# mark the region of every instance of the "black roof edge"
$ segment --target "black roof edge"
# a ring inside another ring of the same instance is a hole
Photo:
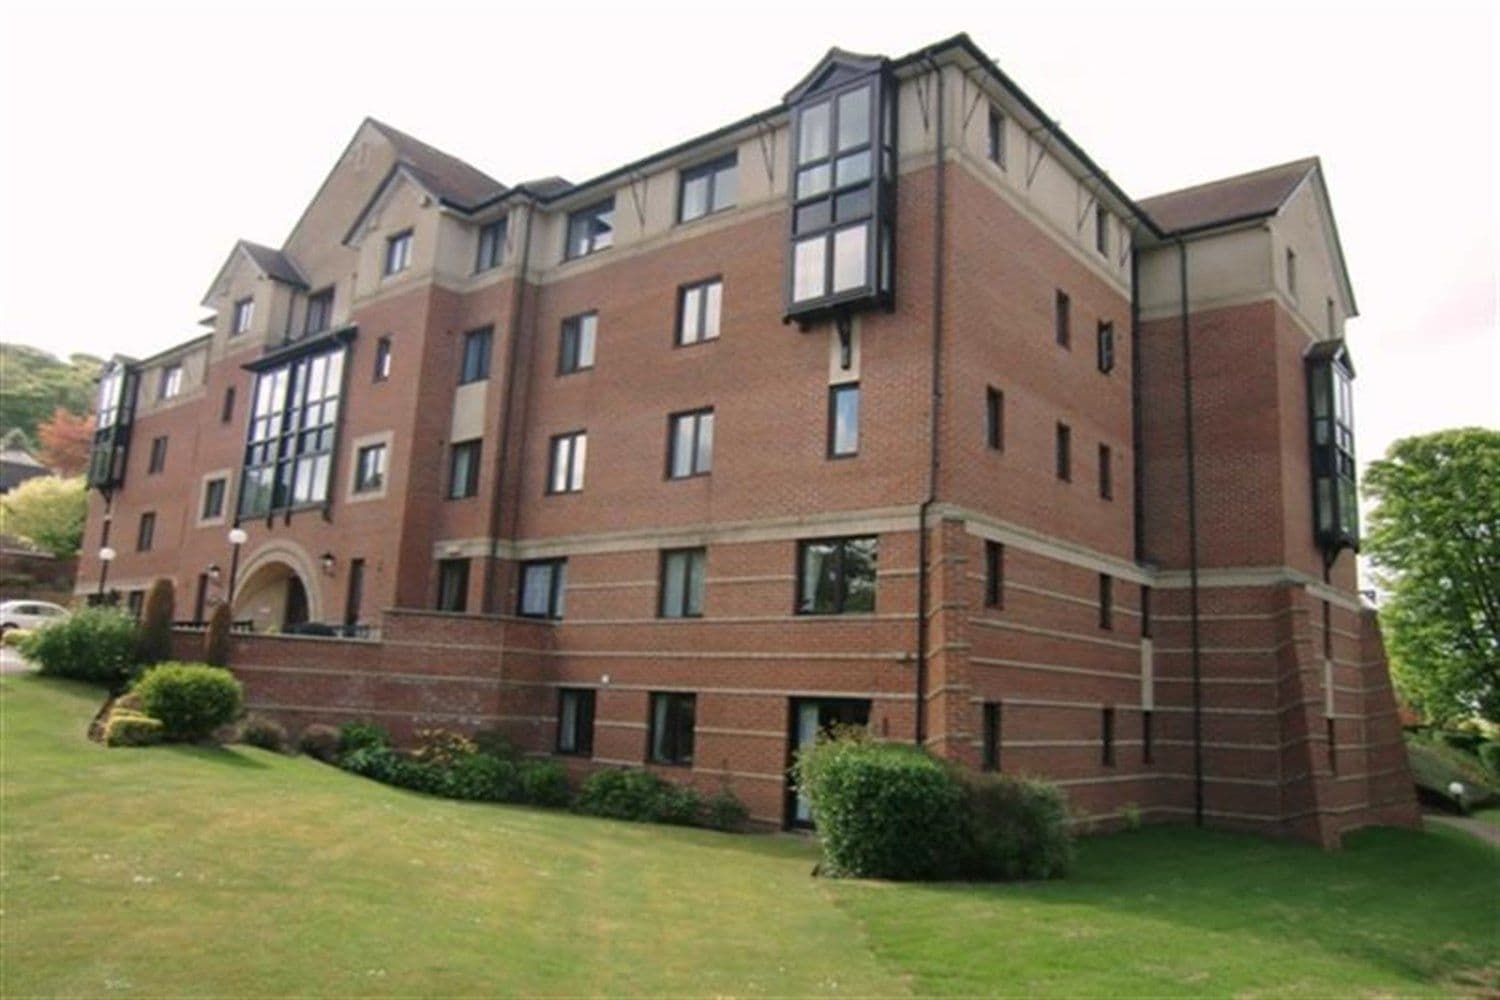
[[[257,373],[305,356],[336,346],[346,345],[354,340],[358,332],[358,325],[351,323],[317,335],[278,346],[261,357],[242,364],[241,369]]]
[[[893,66],[898,68],[955,48],[962,50],[982,66],[995,80],[1012,93],[1025,109],[1089,172],[1096,176],[1111,194],[1129,208],[1132,214],[1154,235],[1164,238],[1168,235],[1066,132],[975,43],[967,33],[962,32],[893,61]]]
[[[178,343],[146,357],[136,360],[128,360],[122,355],[117,355],[107,360],[106,364],[118,358],[128,366],[136,368],[143,368],[163,359],[172,354],[195,346],[203,342],[211,340],[214,336],[213,332],[208,332]]]

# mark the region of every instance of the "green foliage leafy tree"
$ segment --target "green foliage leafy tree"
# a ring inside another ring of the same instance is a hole
[[[1390,593],[1381,610],[1391,652],[1394,676],[1404,698],[1436,722],[1445,723],[1473,716],[1500,723],[1500,431],[1464,427],[1403,439],[1392,445],[1385,458],[1372,463],[1365,477],[1365,490],[1375,502],[1364,550],[1374,562],[1380,584]]]
[[[37,441],[37,428],[60,408],[79,416],[87,414],[95,392],[95,382],[103,365],[102,359],[84,354],[74,354],[64,361],[43,350],[19,344],[0,344],[0,379],[6,390],[0,394],[0,430],[20,429],[31,441]]]
[[[81,545],[87,506],[86,488],[82,476],[66,479],[53,476],[40,476],[25,481],[0,499],[0,533],[18,537],[57,557],[66,558],[77,554]]]

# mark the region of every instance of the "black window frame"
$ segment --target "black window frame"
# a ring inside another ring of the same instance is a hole
[[[611,248],[614,242],[613,216],[615,211],[615,195],[611,195],[568,213],[565,231],[564,261],[581,259]],[[586,231],[581,231],[585,225],[590,228]]]
[[[232,421],[237,398],[237,391],[234,385],[226,386],[221,405],[220,418],[220,423],[228,423]]]
[[[730,210],[737,206],[738,194],[738,151],[734,150],[705,162],[684,169],[679,172],[676,221],[679,225]],[[690,183],[706,178],[704,210],[691,216],[685,214],[687,188]],[[732,191],[730,202],[714,208],[717,198],[718,190],[722,184],[721,177],[727,173],[733,175],[730,183]]]
[[[1071,350],[1071,297],[1062,289],[1055,290],[1054,313],[1055,340],[1058,346]]]
[[[228,478],[223,476],[215,476],[204,481],[203,492],[200,507],[200,521],[207,521],[222,518],[226,508],[228,489]]]
[[[553,751],[558,755],[592,758],[598,693],[592,688],[560,687],[558,691],[557,714],[557,724]],[[574,702],[573,725],[571,732],[564,726],[567,713],[565,707],[570,700]]]
[[[480,468],[483,451],[483,438],[472,438],[450,444],[445,495],[446,500],[460,500],[472,498],[479,494]],[[459,476],[461,463],[463,475],[461,481]],[[461,462],[460,455],[465,456]]]
[[[1345,547],[1358,550],[1360,538],[1358,499],[1358,473],[1353,405],[1353,366],[1343,341],[1323,341],[1310,349],[1306,364],[1312,503],[1311,511],[1314,539],[1330,561]]]
[[[1003,170],[1007,170],[1006,116],[996,105],[990,104],[988,110],[986,144],[986,154],[989,161]]]
[[[304,308],[303,336],[307,337],[328,331],[332,326],[336,287],[331,285],[307,296]]]
[[[1005,396],[1004,391],[990,384],[986,387],[985,416],[985,436],[988,449],[994,451],[1004,451],[1005,430],[1004,411]]]
[[[668,619],[702,618],[706,601],[706,546],[661,549],[659,562],[657,618]],[[676,573],[680,573],[680,600],[674,608],[669,601],[668,581]],[[680,558],[684,560],[680,567],[673,567],[672,562]],[[693,584],[695,579],[694,565],[696,561],[696,603]]]
[[[248,296],[235,301],[232,307],[229,335],[234,336],[247,332],[253,323],[254,301],[254,296]]]
[[[376,492],[384,487],[388,471],[389,455],[388,442],[381,441],[363,445],[356,448],[355,459],[355,471],[352,491],[355,495]],[[379,455],[378,467],[371,471],[366,457]]]
[[[1115,744],[1115,732],[1116,712],[1114,706],[1103,706],[1101,710],[1101,765],[1107,767],[1114,767],[1116,763]]]
[[[819,615],[874,614],[878,609],[879,564],[879,535],[870,535],[842,536],[799,540],[796,551],[794,610],[797,615]],[[819,596],[815,589],[812,599],[808,600],[808,552],[815,547],[829,547],[829,557],[837,557],[832,564],[832,585],[834,589],[832,606],[820,608],[817,603]],[[869,542],[872,550],[870,555],[869,606],[850,609],[849,554],[851,544]]]
[[[723,279],[721,275],[711,277],[679,286],[677,300],[677,316],[673,346],[686,347],[718,340],[721,332],[723,292]],[[690,315],[697,325],[697,331],[689,338],[687,326]],[[717,296],[710,296],[709,291],[715,288],[719,291]],[[696,292],[696,298],[691,307],[689,301]],[[710,308],[711,297],[715,304],[714,308]],[[712,332],[708,331],[712,318]]]
[[[441,558],[437,563],[437,588],[435,598],[435,610],[451,613],[466,613],[472,561],[469,557]]]
[[[1114,622],[1114,610],[1113,577],[1106,573],[1099,573],[1098,578],[1098,627],[1102,630],[1112,631]]]
[[[1056,478],[1063,482],[1071,483],[1072,468],[1071,457],[1071,426],[1058,420],[1055,431],[1055,468]]]
[[[560,557],[522,561],[518,566],[516,616],[538,620],[562,620],[565,609],[566,573],[567,559]],[[547,572],[547,605],[543,611],[528,611],[526,605],[527,587],[530,574]]]
[[[663,766],[691,767],[694,762],[696,718],[696,694],[691,692],[672,692],[652,691],[649,696],[646,745],[646,759],[648,763]],[[658,723],[658,704],[663,706],[664,725]]]
[[[1108,375],[1114,370],[1116,358],[1114,325],[1112,321],[1102,321],[1098,323],[1096,335],[1096,367],[1100,373]]]
[[[141,513],[138,522],[138,527],[136,541],[136,551],[141,552],[151,551],[154,544],[154,533],[156,525],[156,511],[147,511]]]
[[[414,229],[408,228],[388,237],[385,244],[382,268],[383,277],[391,277],[410,269],[414,242]]]
[[[497,268],[503,263],[508,237],[508,216],[480,225],[477,234],[474,273],[478,274]]]
[[[828,396],[827,431],[826,457],[831,460],[853,458],[860,454],[860,421],[862,405],[861,383],[857,380],[830,385]],[[851,448],[840,450],[839,443],[840,396],[852,392],[854,400],[853,431],[853,443]]]
[[[557,373],[559,377],[592,370],[597,359],[598,326],[598,310],[590,310],[566,317],[561,321]],[[588,345],[587,360],[585,365],[583,346]]]
[[[1004,608],[1005,555],[1005,547],[1002,543],[989,539],[984,539],[984,606],[1000,610]]]
[[[157,475],[164,471],[166,463],[169,440],[168,435],[158,435],[151,440],[148,461],[147,475]]]
[[[1100,500],[1113,501],[1112,448],[1108,445],[1101,442],[1098,446],[1098,487]]]
[[[715,408],[710,406],[669,414],[668,419],[666,458],[666,478],[670,480],[690,479],[711,474],[713,463],[713,448],[715,441]],[[691,440],[687,453],[687,470],[679,472],[679,428],[688,421],[691,426]],[[706,463],[700,468],[700,462],[704,457],[702,453],[705,425],[707,429],[708,451]]]
[[[268,516],[272,513],[326,505],[332,498],[333,464],[342,419],[347,342],[340,342],[336,347],[305,353],[286,363],[258,371],[247,426],[238,510],[240,517]]]
[[[587,429],[579,429],[553,435],[549,438],[546,495],[564,495],[581,493],[583,489],[587,457]],[[566,466],[566,477],[562,487],[558,488],[558,475],[560,463]],[[583,446],[581,458],[579,446],[580,440]]]
[[[491,373],[494,328],[492,324],[466,331],[463,335],[458,385],[465,385],[488,380]]]
[[[372,382],[378,383],[388,381],[390,377],[392,368],[392,337],[388,335],[383,335],[377,339],[372,372]]]
[[[981,709],[981,769],[988,772],[1000,773],[1002,756],[1003,703],[998,701],[983,702]]]

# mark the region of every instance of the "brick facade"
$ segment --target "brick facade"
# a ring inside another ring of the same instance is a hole
[[[246,530],[239,584],[297,577],[312,620],[345,621],[354,560],[365,566],[358,620],[371,638],[237,635],[232,660],[254,707],[293,726],[369,717],[407,740],[418,727],[500,728],[531,754],[556,750],[559,688],[596,691],[592,756],[570,767],[649,766],[710,791],[728,784],[766,826],[790,820],[786,776],[798,698],[867,701],[871,730],[977,766],[995,751],[1001,771],[1039,775],[1061,783],[1081,824],[1108,827],[1134,808],[1153,821],[1192,820],[1336,844],[1345,828],[1416,818],[1377,623],[1360,605],[1348,552],[1326,574],[1312,532],[1303,320],[1273,293],[1229,303],[1189,292],[1196,567],[1190,550],[1182,325],[1168,310],[1144,316],[1138,267],[1176,251],[1164,231],[1056,151],[1016,142],[1004,170],[983,158],[963,113],[965,41],[942,57],[948,85],[941,159],[916,64],[897,61],[902,127],[894,308],[854,315],[847,368],[834,322],[783,324],[788,224],[785,112],[702,140],[703,156],[735,140],[744,202],[731,211],[651,232],[653,183],[698,155],[680,150],[622,175],[544,195],[512,188],[507,264],[488,276],[445,273],[450,247],[487,218],[483,204],[424,221],[443,192],[377,194],[362,215],[350,190],[383,191],[412,152],[368,122],[325,187],[330,246],[412,226],[433,262],[343,301],[343,328],[353,328],[328,503],[284,513],[203,523],[200,481],[214,470],[240,471],[254,388],[243,366],[282,344],[238,342],[219,325],[203,344],[204,378],[177,398],[138,407],[124,485],[92,496],[86,551],[107,540],[118,552],[109,580],[124,592],[173,576],[183,619],[203,586],[205,607],[224,597],[230,525]],[[878,537],[874,611],[840,615],[798,615],[798,542],[836,536]],[[651,693],[696,695],[692,765],[647,765]],[[706,406],[715,412],[712,472],[682,480],[667,476],[668,416]],[[566,211],[612,190],[622,237],[606,254],[559,260]],[[660,618],[662,551],[690,546],[706,550],[703,616]],[[520,562],[566,558],[565,612],[558,621],[519,617]],[[719,337],[678,347],[679,288],[710,277],[723,281]],[[858,455],[828,457],[829,386],[860,383]],[[589,438],[582,491],[548,493],[549,439],[584,429]],[[350,495],[354,443],[389,433],[388,473],[378,497]],[[589,311],[598,316],[595,360],[587,371],[559,373],[562,321]],[[451,445],[477,427],[481,466],[476,496],[445,499]],[[365,288],[355,245],[321,254],[306,287]],[[1079,212],[1054,194],[1065,181],[1109,208],[1114,242],[1098,251]],[[457,386],[465,331],[494,328],[488,380]],[[468,559],[466,613],[436,612],[441,561]],[[147,441],[169,437],[166,470],[147,475]],[[1055,330],[1058,292],[1067,295],[1072,335],[1063,347]],[[141,513],[157,517],[152,549],[133,551]],[[379,338],[392,343],[391,377],[373,377]],[[1071,440],[1071,476],[1057,475],[1059,425]],[[1003,435],[992,441],[985,407],[1000,392]],[[1099,325],[1114,330],[1113,366],[1099,364]],[[276,619],[279,607],[244,606],[236,587],[236,616]],[[221,278],[221,313],[241,279],[232,263]],[[86,556],[78,589],[91,591],[102,566]],[[181,630],[178,655],[194,656],[200,638]],[[1043,173],[1034,193],[1025,173],[1035,155]],[[225,390],[233,385],[237,408],[221,422]],[[350,166],[386,157],[392,172]],[[998,588],[986,576],[994,558],[1004,566]],[[290,248],[316,241],[301,228]]]

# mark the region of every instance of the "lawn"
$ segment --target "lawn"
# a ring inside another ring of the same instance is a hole
[[[808,877],[816,849],[804,839],[648,827],[513,807],[446,802],[382,787],[313,762],[245,748],[104,750],[83,738],[98,695],[85,687],[14,675],[0,679],[0,894],[0,995],[357,994],[877,994],[908,993],[1389,995],[1496,986],[1500,960],[1497,853],[1461,831],[1372,831],[1354,836],[1342,854],[1180,828],[1146,830],[1085,842],[1076,876],[1055,884],[983,887],[836,883]]]

